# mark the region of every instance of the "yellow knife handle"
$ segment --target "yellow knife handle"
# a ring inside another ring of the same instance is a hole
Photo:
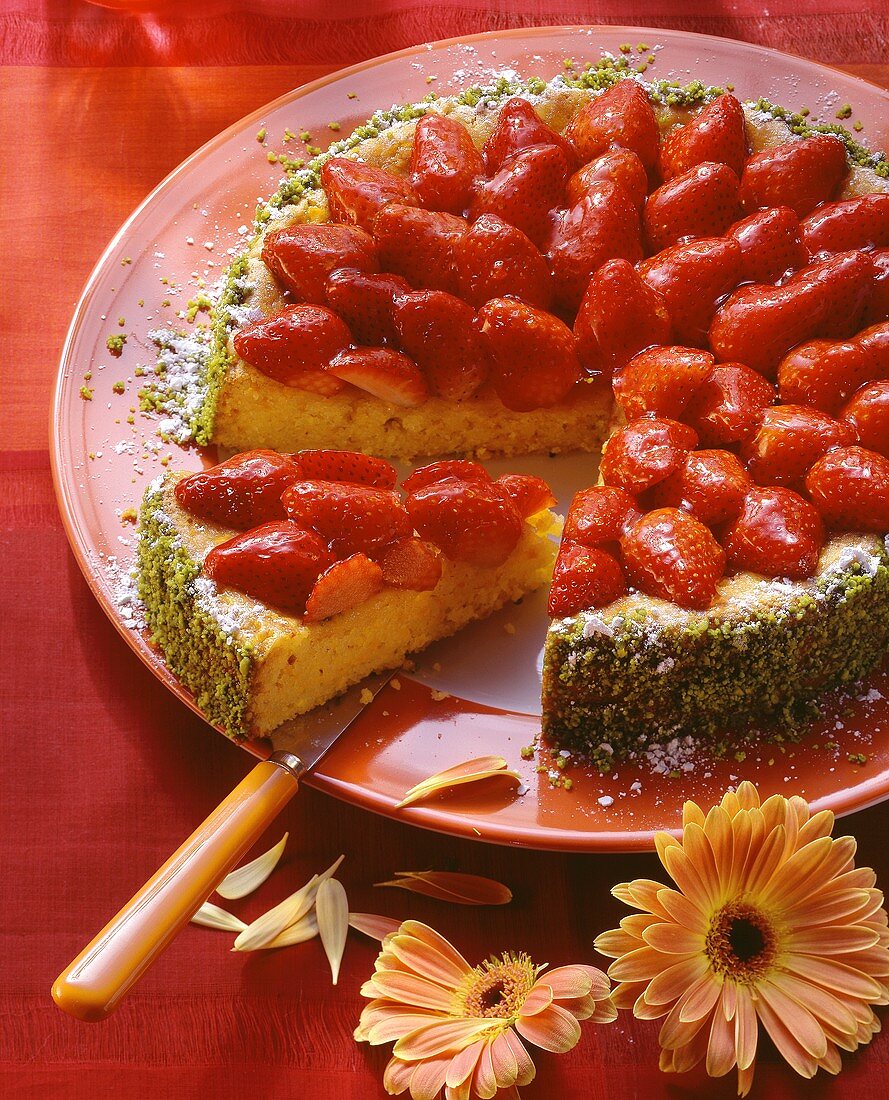
[[[217,808],[61,974],[52,987],[52,997],[62,1010],[83,1021],[98,1021],[107,1017],[130,989],[294,795],[305,768],[296,756],[281,752],[258,764]]]

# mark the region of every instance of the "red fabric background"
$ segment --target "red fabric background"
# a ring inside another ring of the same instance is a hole
[[[351,937],[339,987],[332,991],[319,943],[244,959],[229,954],[230,936],[196,928],[187,929],[117,1014],[103,1025],[81,1025],[55,1011],[48,995],[52,978],[243,774],[250,760],[179,705],[142,667],[95,605],[65,542],[50,483],[46,428],[49,392],[64,332],[82,283],[112,232],[154,184],[215,132],[295,85],[367,56],[439,37],[509,26],[599,21],[685,28],[743,38],[821,59],[889,86],[889,15],[881,0],[691,2],[413,2],[354,0],[158,6],[152,15],[113,12],[83,3],[39,4],[8,0],[0,5],[0,138],[3,197],[0,220],[8,276],[0,302],[4,383],[0,444],[0,559],[4,567],[0,693],[4,739],[0,944],[0,1092],[6,1096],[75,1098],[292,1096],[344,1100],[379,1096],[384,1053],[356,1046],[350,1037],[361,1005],[356,990],[373,965],[374,945]],[[343,876],[353,908],[428,919],[474,958],[508,946],[554,964],[593,959],[592,938],[623,915],[607,891],[616,880],[659,873],[653,856],[583,857],[496,849],[427,834],[369,815],[305,790],[270,833],[269,843],[288,827],[293,839],[282,869],[255,898],[233,906],[249,919],[345,851]],[[656,1026],[623,1018],[611,1028],[588,1029],[577,1051],[562,1058],[540,1055],[538,1081],[525,1091],[529,1100],[554,1097],[730,1097],[733,1083],[664,1077],[657,1069]],[[496,876],[514,886],[516,901],[506,909],[472,911],[371,888],[395,869],[460,868]],[[803,1084],[765,1052],[755,1095],[885,1098],[889,1041],[879,1038],[835,1080]],[[860,856],[889,884],[888,806],[859,814],[844,823],[860,840]]]

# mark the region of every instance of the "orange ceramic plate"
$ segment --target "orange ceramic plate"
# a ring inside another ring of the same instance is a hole
[[[581,66],[626,43],[651,47],[657,57],[647,77],[732,84],[740,98],[765,98],[829,119],[848,101],[874,149],[889,145],[889,97],[883,90],[808,61],[732,41],[651,29],[603,27],[525,30],[435,43],[379,58],[298,89],[231,127],[189,158],[150,195],[114,238],[92,274],[76,311],[62,355],[53,416],[54,471],[60,506],[74,552],[97,598],[128,643],[159,678],[190,707],[195,705],[133,622],[124,578],[132,561],[135,529],[124,520],[168,454],[171,468],[198,469],[207,459],[195,451],[158,443],[157,421],[138,416],[126,422],[141,383],[135,368],[153,364],[150,331],[175,324],[202,278],[211,286],[241,243],[258,197],[274,192],[280,175],[256,137],[264,126],[270,147],[296,155],[296,144],[280,145],[285,130],[309,130],[319,145],[334,137],[327,123],[338,122],[342,136],[378,109],[419,100],[433,89],[442,96],[489,80],[502,71],[549,78],[571,57]],[[685,798],[709,802],[729,783],[752,778],[764,792],[798,793],[840,813],[860,809],[889,795],[889,668],[847,698],[836,701],[800,746],[745,745],[733,759],[715,762],[681,744],[602,777],[570,765],[564,772],[519,754],[539,730],[538,662],[546,627],[545,598],[540,595],[463,632],[424,655],[416,676],[384,691],[322,763],[310,782],[346,800],[433,829],[501,843],[577,851],[642,849],[650,845],[654,829],[676,827]],[[495,782],[396,812],[394,806],[407,788],[437,769],[485,753],[501,753],[526,777],[520,792]],[[592,480],[590,458],[569,456],[554,460],[537,458],[493,465],[546,474],[558,490],[563,508],[575,488]],[[106,349],[106,338],[126,332],[124,354],[114,359]],[[550,780],[568,775],[573,789],[553,788]],[[80,396],[84,383],[94,391],[90,402]]]

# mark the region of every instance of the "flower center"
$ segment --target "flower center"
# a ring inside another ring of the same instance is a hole
[[[479,1018],[506,1019],[516,1018],[536,980],[537,969],[528,956],[504,954],[500,959],[493,958],[478,965],[467,976],[456,996],[455,1014]]]
[[[778,931],[767,915],[755,907],[742,902],[730,902],[719,910],[714,916],[705,941],[705,951],[714,970],[741,983],[751,983],[762,977],[774,962],[777,952]]]

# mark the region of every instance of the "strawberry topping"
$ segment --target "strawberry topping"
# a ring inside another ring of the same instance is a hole
[[[659,128],[647,94],[639,83],[631,79],[623,79],[595,99],[583,106],[565,130],[565,135],[575,148],[580,159],[584,163],[617,147],[628,149],[636,153],[646,168],[652,168],[657,161],[660,145]]]
[[[815,463],[806,478],[806,489],[813,503],[827,524],[835,529],[872,532],[884,534],[889,530],[889,458],[863,447],[849,446],[832,451]]]
[[[552,274],[544,257],[527,235],[493,213],[480,216],[462,239],[457,258],[457,266],[460,297],[477,308],[493,298],[507,296],[516,297],[535,307],[546,309],[551,305],[554,287]]]
[[[289,456],[302,478],[359,484],[377,488],[393,488],[397,480],[397,472],[391,464],[383,459],[357,452],[325,449],[306,449]]]
[[[412,536],[395,541],[386,548],[378,559],[384,582],[393,587],[418,591],[427,591],[435,588],[442,575],[442,564],[439,552],[432,544],[416,537]]]
[[[705,608],[712,602],[718,582],[724,574],[726,555],[708,528],[694,517],[675,508],[660,508],[648,513],[636,521],[621,539],[622,558],[628,579],[647,594],[671,601],[688,608]]]
[[[605,444],[600,464],[600,472],[606,485],[621,486],[631,493],[638,494],[667,477],[680,467],[687,453],[697,445],[698,437],[692,427],[674,420],[661,418],[641,418],[632,421],[612,435]]]
[[[684,420],[694,428],[703,446],[730,447],[744,440],[754,433],[761,419],[763,410],[775,400],[775,387],[759,373],[740,363],[727,363],[715,366],[707,379],[703,382],[689,401],[684,412]]]
[[[738,515],[751,484],[751,478],[735,454],[722,450],[699,450],[689,453],[675,473],[653,487],[646,495],[646,503],[653,507],[673,506],[689,512],[703,523],[712,527]]]
[[[506,474],[497,478],[496,482],[507,494],[521,517],[528,518],[555,504],[556,500],[548,484],[541,478],[532,475]]]
[[[813,340],[799,345],[787,354],[779,364],[777,373],[779,393],[782,403],[810,406],[833,414],[860,386],[876,377],[879,373],[874,359],[857,340],[846,341]]]
[[[655,346],[637,354],[614,379],[613,388],[615,398],[629,421],[648,413],[677,420],[685,407],[712,370],[714,363],[713,356],[702,350],[671,346]]]
[[[485,165],[466,127],[452,118],[438,114],[430,113],[420,118],[416,125],[409,168],[410,182],[421,204],[428,209],[445,211],[455,214],[461,213],[468,207],[474,180],[484,174]]]
[[[741,449],[752,479],[760,485],[782,485],[801,488],[807,470],[819,457],[832,448],[852,443],[856,437],[853,428],[821,411],[796,405],[777,405],[764,410],[758,431]]]
[[[706,106],[686,125],[673,129],[663,140],[660,151],[659,168],[663,180],[669,180],[706,161],[727,165],[739,177],[747,155],[746,126],[743,109],[738,99],[730,94],[723,94]]]
[[[613,555],[601,549],[592,548],[565,541],[561,547],[554,570],[548,605],[548,611],[551,617],[560,618],[574,615],[585,609],[603,606],[626,594],[627,589],[621,566]]]
[[[429,391],[425,378],[415,363],[404,354],[391,348],[373,347],[353,347],[340,352],[330,363],[326,369],[328,374],[349,383],[379,399],[400,407],[417,407],[428,399]]]
[[[287,518],[280,498],[285,489],[301,476],[301,469],[289,457],[267,450],[255,450],[238,455],[211,468],[186,476],[175,485],[175,496],[181,506],[197,517],[242,530],[270,521]]]
[[[797,270],[806,263],[806,253],[801,241],[799,220],[795,212],[787,205],[757,212],[738,222],[728,230],[728,236],[736,240],[741,249],[741,276],[744,282],[773,283],[787,273]]]
[[[889,249],[882,249],[871,254],[875,270],[874,284],[863,319],[863,325],[874,325],[889,320]]]
[[[563,535],[565,540],[591,547],[617,543],[631,523],[640,517],[635,497],[619,486],[597,485],[577,492],[574,496],[566,520]]]
[[[234,349],[242,359],[276,381],[288,386],[305,387],[317,383],[319,393],[334,394],[343,388],[341,381],[323,374],[323,367],[350,343],[350,331],[338,316],[327,308],[314,305],[297,305],[280,311],[237,332],[234,337]]]
[[[460,401],[471,397],[486,380],[489,370],[488,358],[481,338],[474,328],[475,312],[471,306],[452,295],[440,290],[411,291],[395,301],[395,322],[401,347],[410,355],[420,368],[432,394],[453,401]]]
[[[799,579],[811,576],[815,570],[825,536],[823,524],[817,510],[809,502],[791,489],[779,487],[752,487],[747,494],[740,515],[725,528],[723,539],[729,565],[734,571],[747,570],[764,575]]]
[[[300,301],[321,304],[326,301],[325,282],[335,268],[348,267],[364,271],[379,271],[379,265],[376,247],[371,236],[362,229],[351,226],[328,224],[298,224],[268,233],[262,248],[262,259],[278,281]]]
[[[889,381],[876,381],[862,387],[845,406],[840,414],[843,421],[848,423],[853,427],[862,446],[889,458]]]
[[[481,566],[493,567],[502,564],[515,548],[522,532],[523,520],[505,490],[492,482],[471,482],[449,477],[413,491],[407,496],[406,507],[417,534],[435,544],[451,559]]]
[[[322,621],[360,605],[383,588],[383,575],[380,565],[372,561],[364,554],[359,552],[331,564],[316,580],[306,602],[304,620],[309,623]]]
[[[409,206],[418,206],[418,197],[406,179],[352,158],[334,157],[326,161],[320,172],[320,180],[327,197],[332,221],[357,225],[369,231],[379,210],[388,203],[397,203]]]
[[[411,288],[407,281],[399,276],[386,273],[367,273],[351,268],[343,268],[332,271],[325,285],[325,293],[327,302],[347,324],[355,341],[360,344],[373,346],[394,343],[396,338],[393,316],[393,301],[396,296],[408,292]]]
[[[394,491],[353,484],[306,479],[289,486],[282,498],[288,516],[302,526],[310,528],[319,534],[336,557],[341,558],[361,551],[371,554],[397,539],[412,534],[411,522],[399,497]]]
[[[381,264],[385,270],[394,272],[406,278],[412,287],[419,289],[441,289],[454,293],[458,291],[456,257],[468,225],[464,219],[442,212],[424,210],[394,203],[382,208],[373,225],[373,233],[378,246]]]
[[[413,493],[426,486],[450,479],[454,479],[470,482],[491,483],[493,479],[483,465],[473,460],[465,459],[450,459],[433,462],[415,470],[403,481],[403,489],[408,493]]]
[[[613,182],[624,190],[637,209],[641,210],[648,192],[648,176],[645,168],[638,156],[630,150],[618,148],[597,158],[580,168],[569,179],[567,187],[567,196],[569,203],[575,204],[581,200],[593,183],[604,180]]]
[[[822,206],[809,215],[802,224],[802,239],[810,257],[858,249],[884,248],[889,246],[889,193],[863,195],[855,198]]]
[[[732,170],[722,163],[703,162],[668,181],[650,195],[644,206],[643,219],[646,246],[649,253],[658,252],[682,240],[704,237],[715,237],[723,233],[740,215],[738,178]]]
[[[508,100],[501,108],[494,129],[484,145],[483,154],[488,173],[494,175],[506,159],[522,149],[537,145],[553,145],[561,149],[569,163],[573,162],[574,152],[569,143],[559,134],[544,123],[528,101],[519,97],[515,97]]]
[[[493,213],[522,231],[538,246],[544,241],[550,230],[552,210],[563,202],[569,167],[565,154],[559,146],[545,144],[523,148],[505,160],[492,178],[479,181],[469,209],[470,220],[474,221],[486,213]]]
[[[747,160],[741,179],[741,200],[745,210],[750,212],[768,207],[789,206],[803,219],[821,203],[832,199],[849,170],[845,147],[837,136],[825,134],[816,134],[799,140],[795,140],[766,149]]]

